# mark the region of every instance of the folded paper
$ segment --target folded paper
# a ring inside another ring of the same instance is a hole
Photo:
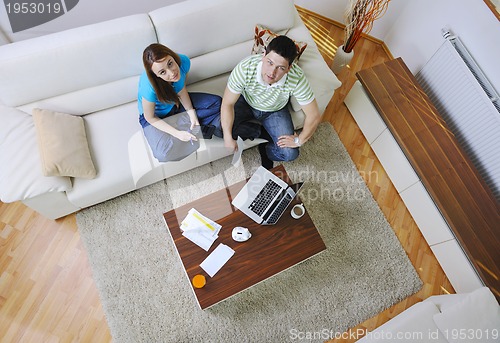
[[[215,240],[218,238],[218,234],[222,226],[212,220],[208,218],[196,210],[197,209],[192,208],[188,213],[184,220],[181,223],[180,228],[183,232],[183,236],[185,237],[202,248],[206,251],[208,251]]]

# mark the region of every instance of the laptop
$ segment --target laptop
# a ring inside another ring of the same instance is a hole
[[[302,182],[290,186],[285,182],[264,167],[260,166],[233,200],[232,204],[244,213],[250,218],[259,224],[266,225],[274,225],[295,197],[302,186]]]

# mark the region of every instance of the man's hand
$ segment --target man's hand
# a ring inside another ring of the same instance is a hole
[[[236,140],[235,140],[231,137],[225,137],[224,140],[224,146],[229,150],[232,152],[233,152],[237,151],[237,147],[238,148]]]
[[[305,115],[305,118],[302,130],[300,134],[299,140],[301,145],[304,145],[312,136],[316,130],[318,125],[321,121],[321,117],[316,100],[314,100],[307,105],[302,106],[302,109]],[[296,137],[292,135],[292,141]],[[294,142],[294,147],[298,146]]]
[[[233,152],[237,151],[237,143],[232,137],[232,132],[234,120],[234,106],[239,98],[240,94],[233,93],[226,87],[222,101],[221,108],[221,126],[223,131],[224,143],[225,147],[229,150]]]
[[[281,148],[287,148],[285,147],[292,148],[298,148],[299,146],[294,141],[296,137],[299,137],[296,135],[285,135],[278,137],[278,140],[277,145]]]

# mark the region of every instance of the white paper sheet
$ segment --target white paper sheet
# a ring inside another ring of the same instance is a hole
[[[242,153],[244,149],[245,144],[241,137],[238,136],[237,139],[237,151],[233,154],[232,165],[236,167],[238,167],[240,163]]]
[[[207,235],[205,231],[201,230],[199,230],[193,229],[195,230],[183,231],[182,235],[206,251],[208,251],[215,240],[218,236],[215,236]]]
[[[183,232],[182,235],[205,250],[208,251],[213,243],[218,237],[218,234],[222,226],[213,221],[196,210],[193,207],[188,213],[184,220],[181,223],[180,228]]]
[[[217,235],[221,228],[220,225],[209,218],[200,213],[200,212],[193,208],[189,210],[187,215],[181,223],[180,228],[183,231],[188,231],[188,230],[201,228],[206,229],[214,235]]]
[[[213,277],[232,256],[234,255],[235,251],[228,246],[224,244],[220,243],[217,247],[200,265],[201,268],[205,270],[210,277]]]

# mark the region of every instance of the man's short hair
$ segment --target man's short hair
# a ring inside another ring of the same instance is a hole
[[[289,62],[290,67],[297,57],[298,53],[297,48],[294,42],[289,37],[282,35],[276,37],[270,42],[266,48],[266,55],[272,51],[284,58]]]

